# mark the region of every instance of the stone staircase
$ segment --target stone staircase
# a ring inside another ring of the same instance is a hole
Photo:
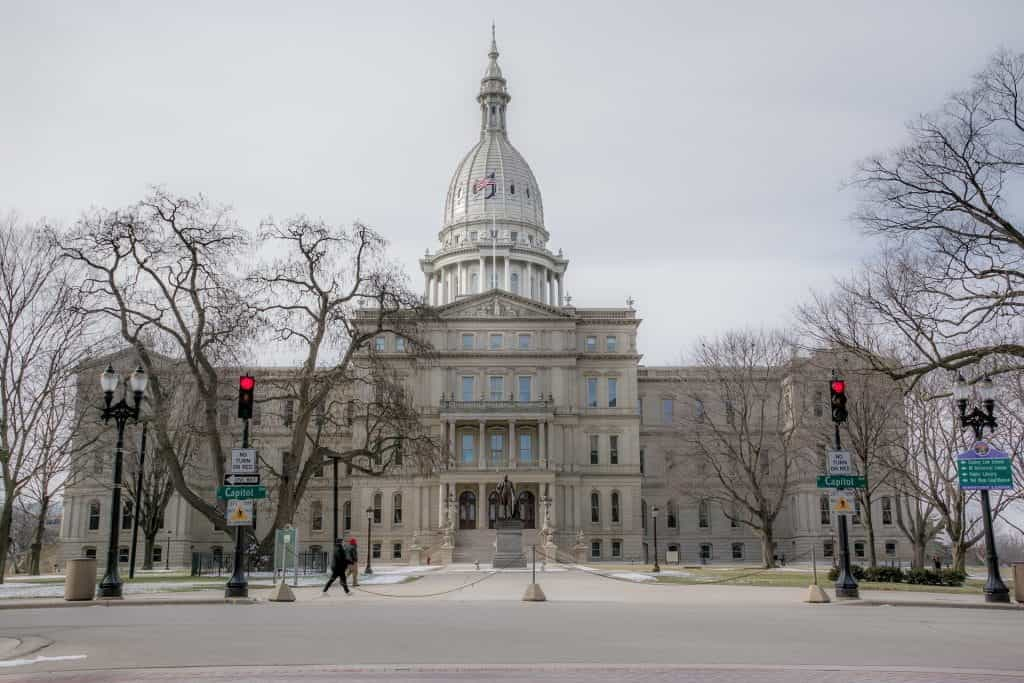
[[[455,537],[455,547],[453,555],[453,563],[471,563],[475,561],[490,564],[494,554],[495,529],[474,529],[472,530],[457,530]]]

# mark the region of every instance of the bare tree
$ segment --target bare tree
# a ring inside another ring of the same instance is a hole
[[[2,470],[4,498],[0,515],[0,583],[3,579],[14,506],[25,488],[42,468],[47,490],[60,475],[60,460],[64,455],[74,429],[69,420],[73,412],[67,409],[74,393],[73,378],[76,365],[90,352],[91,331],[78,310],[77,280],[81,273],[61,261],[60,253],[45,236],[42,226],[23,223],[13,215],[0,219],[0,466]]]
[[[793,348],[779,332],[728,332],[717,339],[703,341],[695,350],[696,363],[704,377],[700,387],[690,395],[695,405],[702,406],[680,433],[681,450],[669,453],[669,467],[685,467],[688,460],[695,460],[696,470],[682,477],[683,492],[691,498],[716,503],[731,522],[751,528],[761,539],[764,567],[775,567],[775,522],[791,489],[801,455],[794,438],[802,417],[793,409],[783,382],[784,370],[793,357]]]

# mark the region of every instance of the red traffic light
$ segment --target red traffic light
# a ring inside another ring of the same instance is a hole
[[[246,391],[250,391],[254,389],[255,383],[255,379],[251,376],[246,375],[239,378],[239,389]]]
[[[831,391],[836,394],[843,394],[845,391],[845,380],[831,380]]]

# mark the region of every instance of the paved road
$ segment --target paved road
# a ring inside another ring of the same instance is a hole
[[[617,584],[595,584],[606,599],[525,603],[493,596],[522,592],[522,577],[508,576],[479,585],[476,600],[460,590],[461,599],[354,597],[335,596],[291,604],[89,607],[0,612],[0,639],[33,636],[53,643],[20,659],[71,657],[6,668],[0,663],[0,680],[50,680],[105,681],[198,679],[211,681],[310,680],[468,680],[665,681],[669,680],[774,682],[779,681],[1024,681],[1024,617],[1021,613],[944,608],[816,606],[767,600],[762,588],[727,592],[731,596],[762,596],[755,600],[712,600],[713,593],[654,586],[645,600],[630,600],[631,586],[615,601]],[[439,578],[396,587],[394,593],[424,594],[453,581]],[[547,578],[549,596],[581,580]],[[395,670],[393,664],[416,669]]]

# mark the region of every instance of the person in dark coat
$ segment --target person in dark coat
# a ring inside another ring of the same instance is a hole
[[[323,589],[323,594],[327,594],[328,589],[337,578],[346,595],[351,594],[346,579],[346,573],[349,563],[348,554],[344,546],[342,539],[336,539],[331,568],[331,575]]]
[[[352,587],[356,587],[359,585],[358,580],[358,574],[359,570],[358,563],[358,552],[356,538],[350,538],[346,547],[346,551],[348,556],[349,564],[348,570],[351,575],[351,583]]]

